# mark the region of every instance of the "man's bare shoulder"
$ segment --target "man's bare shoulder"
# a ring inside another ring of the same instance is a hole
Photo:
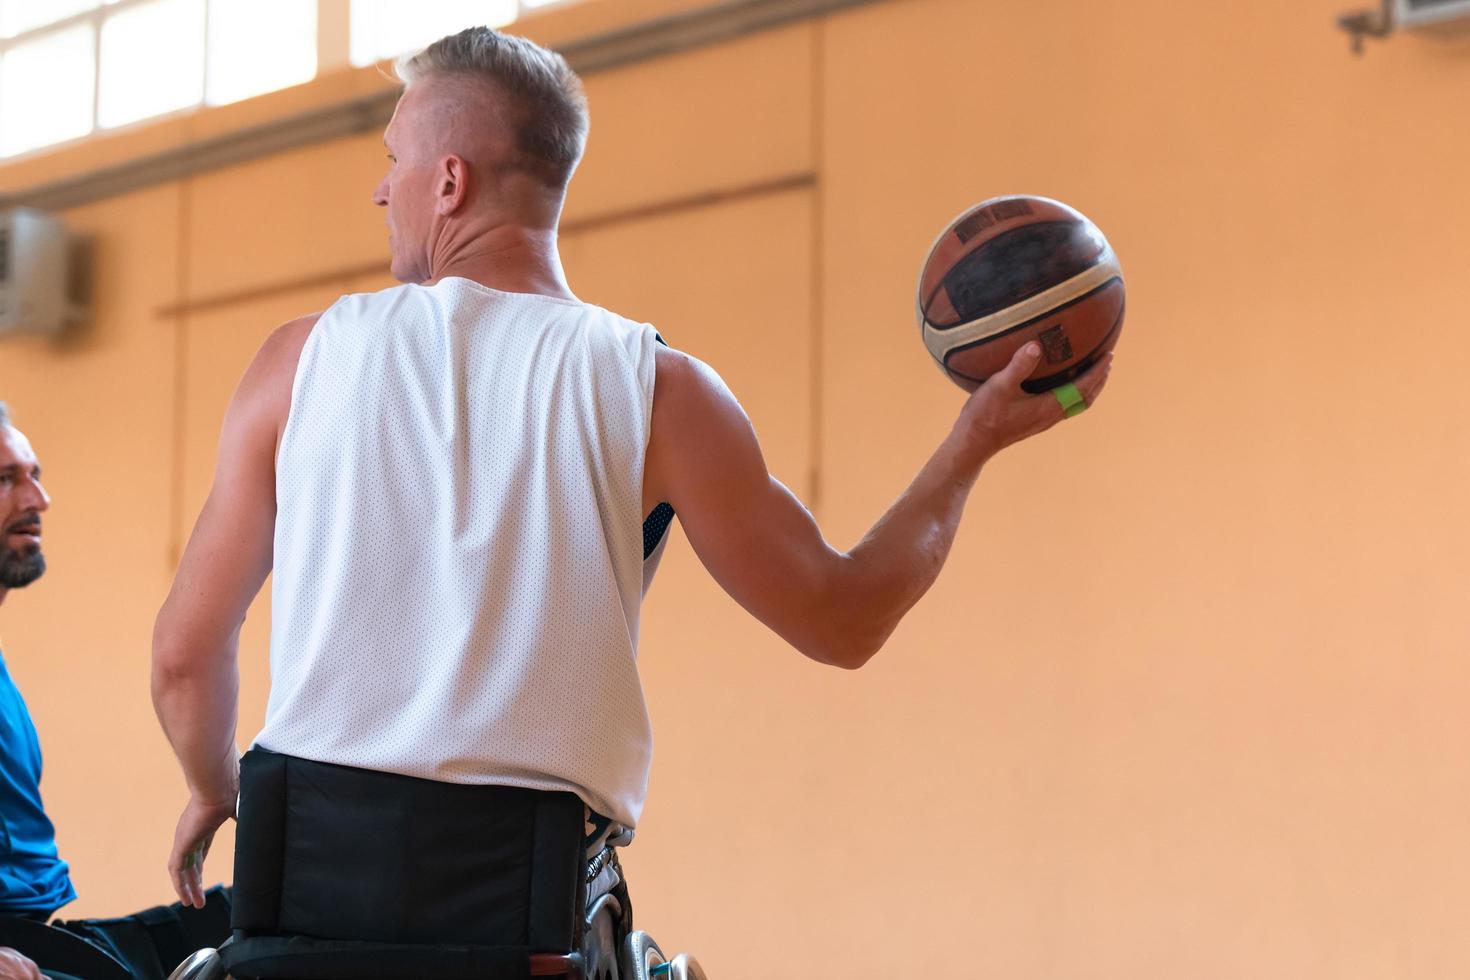
[[[283,384],[288,396],[303,349],[322,313],[316,312],[287,322],[276,328],[262,344],[241,382],[241,394],[274,392],[278,394]]]
[[[655,349],[655,397],[664,394],[677,395],[682,393],[682,388],[689,383],[689,376],[696,361],[690,355],[662,344],[656,344]]]
[[[307,340],[324,312],[318,311],[284,323],[273,331],[262,345],[258,358],[272,365],[288,361],[293,371]]]
[[[651,439],[653,444],[687,454],[692,447],[712,445],[708,440],[717,440],[727,434],[731,426],[742,430],[748,423],[743,409],[717,372],[696,357],[660,345],[656,352],[656,368]]]
[[[728,474],[732,468],[759,467],[762,477],[766,474],[751,424],[743,408],[717,372],[697,358],[677,350],[659,347],[656,354],[656,373],[652,422],[646,466],[645,485],[650,504],[654,495],[679,507],[677,498],[692,493],[707,497],[710,487],[694,477],[698,475]]]
[[[733,397],[718,374],[698,358],[673,348],[658,345],[656,349],[654,403],[655,416],[666,414],[683,418],[687,412],[713,408],[719,403]]]
[[[232,422],[243,424],[247,430],[278,435],[288,413],[297,368],[303,348],[322,314],[317,312],[286,322],[275,329],[264,341],[240,381],[226,419],[226,428],[230,430]]]

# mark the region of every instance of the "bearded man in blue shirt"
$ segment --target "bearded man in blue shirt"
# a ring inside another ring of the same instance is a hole
[[[42,765],[38,738],[27,709],[0,650],[0,915],[35,919],[42,922],[76,897],[65,862],[58,857],[53,826],[44,810],[39,790]],[[51,502],[40,482],[41,467],[26,437],[12,425],[4,404],[0,402],[0,606],[12,589],[25,587],[43,575],[46,566],[41,547],[41,516]],[[13,949],[0,948],[0,979],[40,977],[36,965]]]

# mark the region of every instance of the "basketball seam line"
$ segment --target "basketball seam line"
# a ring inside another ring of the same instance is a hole
[[[953,343],[945,352],[946,358],[961,346],[970,346],[976,342],[997,336],[1019,325],[1045,316],[1085,295],[1095,291],[1115,278],[1121,279],[1121,269],[1114,253],[1109,249],[1093,267],[1008,309],[949,328],[937,328],[925,320],[923,325],[925,334],[933,333]]]
[[[946,352],[944,366],[948,368],[948,361],[953,355],[967,351],[999,337],[1024,329],[1087,300],[1108,288],[1115,282],[1122,283],[1121,277],[1109,280],[1082,294],[1031,319],[1015,324],[1002,333],[979,338],[969,343],[952,348]],[[1123,307],[1120,306],[1119,315],[1115,323],[1113,330],[1122,316]],[[1104,340],[1113,333],[1111,328],[1109,334],[1104,336]]]

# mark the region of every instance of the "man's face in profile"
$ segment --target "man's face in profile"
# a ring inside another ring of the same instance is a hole
[[[24,435],[12,426],[0,424],[0,590],[24,587],[42,576],[46,566],[41,547],[41,515],[49,506],[50,500],[40,482],[41,470],[33,450]]]
[[[383,136],[390,166],[373,195],[373,202],[386,210],[393,276],[401,282],[424,282],[430,275],[427,265],[431,218],[434,204],[433,189],[434,158],[423,130],[425,93],[434,87],[432,82],[405,91]]]

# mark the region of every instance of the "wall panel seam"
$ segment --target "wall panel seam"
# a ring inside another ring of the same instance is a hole
[[[610,227],[733,202],[755,199],[816,186],[816,174],[810,171],[801,171],[771,179],[729,188],[706,191],[658,202],[611,211],[565,222],[559,227],[559,234],[565,235]],[[246,289],[178,301],[158,309],[155,314],[161,317],[185,317],[189,314],[241,304],[296,290],[322,285],[340,279],[369,275],[387,275],[391,269],[387,257],[375,261],[334,268],[306,276],[266,283]]]

